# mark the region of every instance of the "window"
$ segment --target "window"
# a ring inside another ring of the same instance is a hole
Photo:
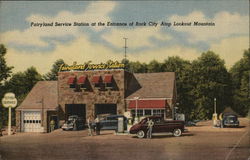
[[[106,83],[106,86],[104,87],[109,88],[113,88],[113,83]]]
[[[75,88],[76,86],[76,77],[75,76],[71,76],[71,78],[70,76],[67,83],[69,84],[70,88]]]
[[[153,115],[156,115],[164,117],[164,110],[158,109],[154,109],[153,111]]]
[[[108,88],[113,88],[114,87],[113,80],[113,75],[109,74],[106,74],[104,77],[103,83],[104,82],[105,83],[105,87]]]
[[[138,109],[137,112],[137,116],[142,117],[140,116],[144,116],[143,111],[142,109]],[[132,116],[135,117],[136,115],[136,111],[135,110],[131,110]]]
[[[82,76],[78,78],[77,84],[79,84],[80,88],[87,89],[87,81],[88,81],[86,76]]]
[[[153,115],[152,114],[151,108],[150,110],[148,109],[143,110],[145,111],[145,116],[149,115]]]
[[[164,114],[165,110],[163,109],[138,109],[137,112],[137,114],[139,117],[144,116],[149,116],[154,115],[164,117]],[[131,113],[134,118],[135,116],[135,110],[133,110],[135,109],[131,110]]]

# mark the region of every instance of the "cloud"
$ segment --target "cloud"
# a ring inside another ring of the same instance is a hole
[[[73,26],[67,27],[58,26],[56,27],[29,27],[23,31],[17,30],[5,32],[0,34],[1,38],[1,43],[27,46],[42,47],[48,47],[50,42],[46,41],[45,39],[50,37],[54,38],[55,37],[59,37],[72,36],[76,37],[81,36],[80,27]],[[109,21],[110,19],[108,15],[114,8],[116,3],[111,1],[109,2],[94,2],[90,3],[84,11],[80,13],[76,14],[67,11],[63,11],[59,12],[56,16],[52,17],[36,14],[34,14],[26,18],[26,20],[30,25],[32,22],[37,23],[44,23],[42,22],[49,23],[56,22],[63,23],[67,22],[70,23],[79,22],[90,23],[98,21]],[[88,27],[96,31],[98,31],[104,28],[100,27]]]
[[[200,55],[200,51],[196,49],[182,46],[173,46],[169,47],[165,47],[157,49],[150,50],[136,53],[137,54],[129,55],[128,54],[128,59],[132,61],[136,61],[145,62],[147,63],[153,60],[158,60],[156,61],[162,62],[169,57],[174,56],[178,56],[186,60],[190,60],[191,61],[195,59]]]
[[[80,64],[88,61],[92,61],[94,63],[105,62],[110,59],[113,60],[120,60],[123,58],[123,54],[119,54],[115,53],[110,49],[100,44],[90,42],[87,35],[83,35],[83,36],[78,38],[73,41],[66,44],[59,44],[61,43],[56,44],[55,50],[47,52],[48,53],[40,52],[31,53],[28,51],[22,51],[11,48],[8,49],[6,56],[6,60],[9,66],[14,66],[13,72],[23,71],[31,66],[35,66],[39,72],[43,74],[49,72],[53,63],[58,59],[63,59],[66,63],[71,64],[76,61]]]
[[[166,41],[171,39],[172,37],[169,35],[165,34],[161,32],[160,27],[138,27],[140,28],[130,29],[113,29],[109,32],[104,33],[102,36],[102,38],[114,46],[118,48],[120,48],[122,47],[124,43],[124,39],[123,38],[125,37],[129,39],[128,44],[129,48],[134,49],[136,49],[142,47],[151,47],[155,46],[155,44],[153,40],[152,42],[152,38],[154,38],[161,41]]]
[[[232,67],[235,63],[243,57],[244,50],[248,49],[249,47],[249,37],[246,37],[242,36],[240,37],[235,37],[227,38],[223,39],[217,43],[212,43],[210,49],[211,50],[220,55],[221,58],[225,60],[227,68],[228,68]]]
[[[6,54],[6,58],[8,65],[15,67],[13,71],[15,72],[20,71],[25,71],[28,67],[33,66],[37,67],[38,72],[43,74],[49,72],[53,63],[58,59],[64,59],[65,63],[72,64],[75,60],[79,64],[83,64],[84,62],[91,61],[94,63],[106,62],[108,60],[118,61],[123,60],[124,56],[121,51],[120,54],[105,46],[101,44],[90,42],[87,35],[83,35],[85,36],[80,37],[69,43],[65,44],[57,44],[55,50],[47,53],[46,54],[42,52],[37,52],[32,54],[26,51],[21,51],[10,48]],[[128,59],[132,61],[149,62],[154,59],[159,61],[163,61],[165,59],[169,56],[179,56],[185,59],[192,60],[199,56],[199,51],[195,50],[195,49],[183,47],[175,46],[173,47],[166,47],[157,49],[153,49],[146,52],[128,53]]]
[[[209,18],[205,16],[202,12],[198,11],[193,11],[193,12],[185,16],[174,15],[170,17],[170,21],[173,22],[191,22],[193,25],[193,22],[214,22],[216,26],[173,26],[175,30],[181,32],[185,32],[189,34],[188,39],[191,42],[206,41],[219,40],[217,39],[228,37],[232,35],[236,35],[249,34],[249,16],[244,16],[237,13],[221,12],[217,13],[213,18]]]
[[[118,53],[105,45],[92,42],[89,40],[87,35],[82,35],[84,36],[79,37],[73,41],[66,44],[57,44],[55,50],[45,53],[41,52],[31,53],[24,51],[17,50],[10,48],[6,54],[6,58],[8,65],[15,67],[14,72],[27,70],[26,69],[31,66],[35,66],[39,72],[43,74],[49,72],[53,63],[58,59],[64,59],[66,63],[71,64],[75,61],[79,64],[81,64],[88,61],[92,61],[92,63],[96,63],[105,62],[108,60],[123,60],[124,56],[122,52]],[[159,48],[155,48],[144,51],[129,53],[127,54],[129,61],[138,61],[147,63],[155,59],[156,60],[161,62],[166,59],[170,56],[178,56],[184,59],[189,60],[193,60],[200,56],[202,51],[198,50],[194,48],[176,45],[177,46],[171,46]],[[221,56],[224,60],[225,58],[226,66],[229,67],[242,57],[243,51],[245,49],[247,49],[248,43],[248,37],[236,37],[234,38],[228,38],[212,44],[210,49]]]

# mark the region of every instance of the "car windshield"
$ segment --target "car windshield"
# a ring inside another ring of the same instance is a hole
[[[225,118],[227,119],[225,120],[230,120],[237,121],[237,117],[233,116],[229,116]]]
[[[66,124],[70,124],[74,122],[71,120],[68,121],[66,121]]]

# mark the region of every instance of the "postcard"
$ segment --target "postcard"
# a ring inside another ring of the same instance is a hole
[[[103,160],[107,159],[116,160],[209,160],[213,159],[222,160],[250,160],[250,144],[249,140],[250,132],[250,63],[249,30],[249,0],[221,0],[199,1],[195,0],[137,1],[0,1],[0,160],[59,160],[63,159],[82,160]]]

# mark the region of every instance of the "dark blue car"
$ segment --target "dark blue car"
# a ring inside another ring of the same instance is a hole
[[[127,118],[125,116],[121,115],[107,115],[109,116],[102,117],[100,120],[101,131],[102,130],[117,130],[118,128],[118,118],[122,117],[123,119],[124,124],[123,122],[124,130],[128,129],[127,128]]]
[[[222,122],[223,126],[221,127],[239,127],[239,121],[237,115],[233,114],[226,114],[222,116],[224,117],[223,118]]]

